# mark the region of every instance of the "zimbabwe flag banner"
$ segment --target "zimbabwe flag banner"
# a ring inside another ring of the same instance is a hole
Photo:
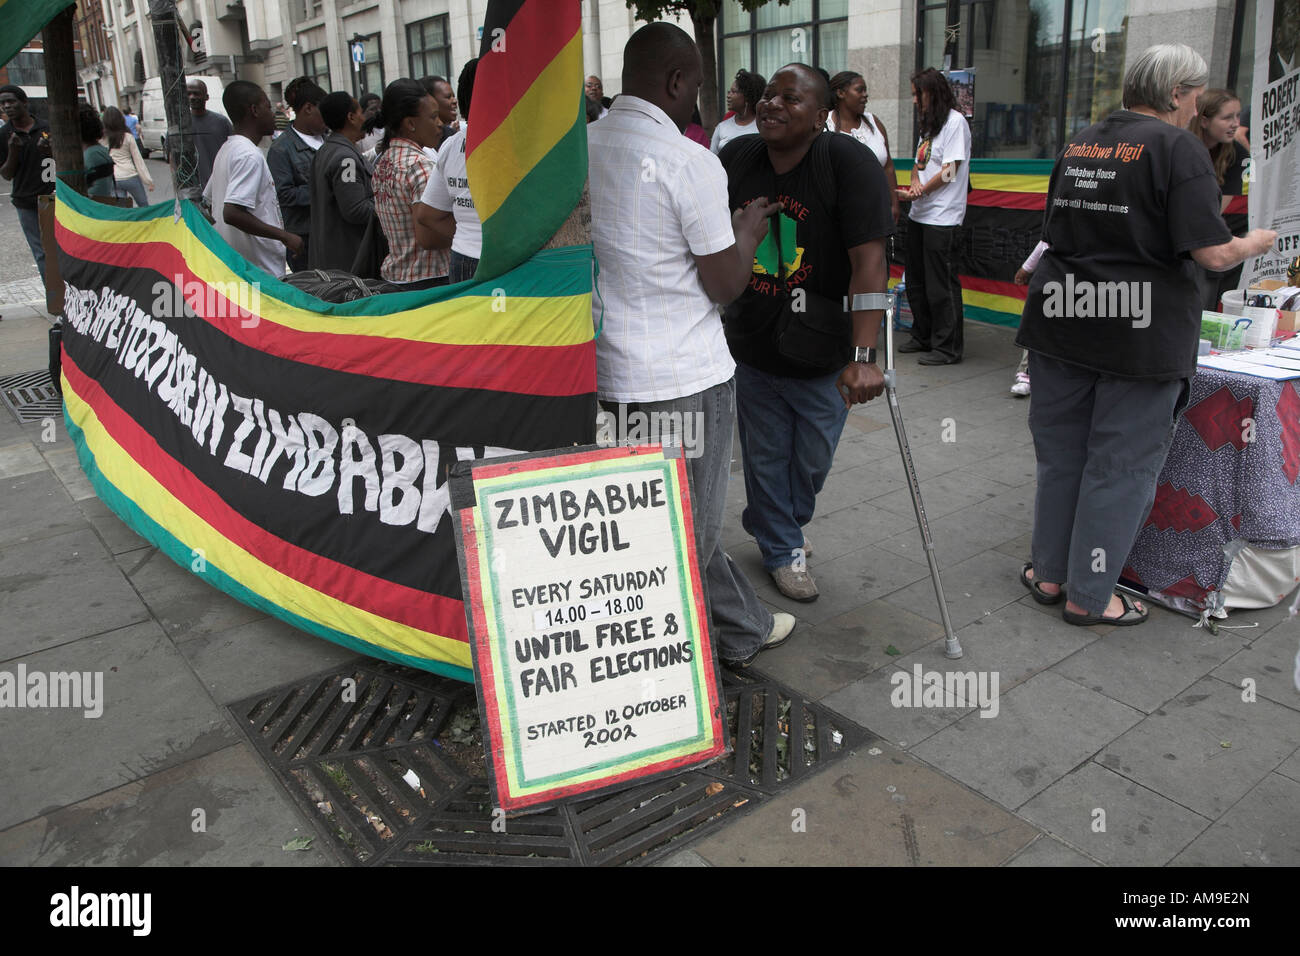
[[[6,27],[0,40],[0,65],[6,64],[18,53],[61,11],[73,4],[68,0],[0,0],[0,15]]]
[[[587,157],[580,5],[578,0],[489,0],[466,137],[467,176],[475,207],[482,223],[482,254],[475,277],[480,280],[504,273],[535,253],[562,225],[582,195],[587,173]]]
[[[58,184],[56,230],[65,295],[62,378],[66,423],[96,493],[136,532],[220,590],[306,631],[371,656],[470,681],[472,668],[449,505],[448,471],[457,461],[594,442],[595,381],[590,245],[545,250],[485,286],[475,282],[330,305],[270,277],[235,255],[191,203],[175,219],[172,203],[130,210],[95,203]]]

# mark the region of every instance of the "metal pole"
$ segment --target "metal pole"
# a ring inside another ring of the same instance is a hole
[[[921,496],[919,483],[905,430],[897,395],[894,355],[894,336],[893,321],[896,292],[885,309],[886,365],[884,375],[887,398],[900,452],[904,465],[915,513],[935,591],[945,635],[945,656],[951,660],[963,657],[963,651],[954,632],[943,591],[936,555]]]
[[[149,0],[149,14],[153,24],[155,43],[158,54],[162,87],[167,119],[167,154],[173,177],[178,216],[180,210],[179,201],[184,198],[199,204],[201,196],[191,116],[188,104],[181,48],[179,22],[175,0]]]

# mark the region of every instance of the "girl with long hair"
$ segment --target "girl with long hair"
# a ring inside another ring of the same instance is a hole
[[[955,98],[946,76],[930,67],[912,75],[912,99],[918,115],[918,143],[910,186],[896,191],[900,199],[912,202],[908,215],[906,275],[909,301],[913,314],[912,339],[900,346],[898,352],[924,352],[918,363],[925,365],[952,365],[962,360],[964,315],[956,262],[957,236],[965,216],[971,153],[971,131],[965,117],[957,110]]]
[[[1231,90],[1216,88],[1207,90],[1197,98],[1197,110],[1187,127],[1207,147],[1221,193],[1220,209],[1225,212],[1233,197],[1244,194],[1244,173],[1250,158],[1249,151],[1236,139],[1241,122],[1241,102]],[[1214,272],[1198,267],[1198,280],[1202,293],[1202,305],[1205,310],[1217,312],[1223,293],[1236,288],[1242,272],[1242,265],[1226,272]],[[1245,235],[1245,223],[1236,217],[1239,221],[1233,235]]]
[[[156,188],[134,139],[128,132],[123,113],[118,108],[110,106],[103,111],[103,126],[109,152],[114,164],[114,196],[132,198],[136,205],[142,207],[149,205],[145,189],[151,192]]]

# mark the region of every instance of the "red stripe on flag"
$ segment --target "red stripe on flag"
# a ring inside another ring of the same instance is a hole
[[[1225,214],[1248,214],[1248,197],[1244,195],[1231,196],[1228,205],[1224,211]]]
[[[475,89],[481,93],[473,98],[466,147],[468,156],[501,125],[541,73],[580,31],[580,5],[575,2],[557,3],[553,0],[527,0],[505,28],[504,49],[490,52],[480,60],[475,77]],[[489,30],[497,25],[485,25],[485,40],[490,40]]]
[[[959,277],[962,288],[977,292],[1010,297],[1024,300],[1027,295],[1027,286],[1019,286],[1012,282],[969,276],[962,273]]]
[[[996,190],[974,189],[968,194],[967,201],[969,205],[998,208],[1029,210],[1045,210],[1046,194]]]
[[[64,349],[62,369],[74,391],[88,404],[109,436],[172,495],[230,541],[292,579],[336,599],[398,623],[464,642],[468,640],[462,602],[447,597],[407,587],[366,573],[288,542],[245,518],[169,454],[94,381],[69,356]],[[256,591],[252,582],[242,583]]]
[[[561,346],[486,345],[457,345],[342,333],[301,332],[259,317],[257,323],[247,328],[241,316],[249,314],[223,296],[213,295],[215,311],[226,315],[205,316],[201,303],[188,303],[211,326],[242,344],[280,358],[340,371],[433,386],[508,392],[549,397],[567,397],[595,391],[595,341]],[[189,268],[177,247],[164,243],[123,244],[100,242],[78,234],[59,224],[56,231],[59,247],[75,258],[123,268],[139,268],[142,263],[169,278],[180,276],[183,283],[204,281]]]

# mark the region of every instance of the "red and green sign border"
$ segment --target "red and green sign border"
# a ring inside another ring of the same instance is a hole
[[[685,458],[666,459],[659,445],[603,449],[583,448],[568,452],[548,452],[501,461],[491,460],[470,469],[475,506],[452,510],[456,517],[466,591],[465,606],[481,714],[486,731],[485,756],[496,805],[508,811],[532,808],[576,796],[587,796],[618,789],[647,778],[685,770],[714,760],[726,750],[719,677],[708,624]],[[683,586],[684,634],[696,644],[692,678],[695,686],[699,733],[695,737],[605,763],[595,763],[571,772],[534,780],[525,780],[513,725],[513,699],[499,687],[504,674],[499,660],[508,650],[496,624],[500,611],[485,550],[491,547],[490,521],[483,523],[483,493],[511,490],[561,478],[567,471],[571,477],[645,469],[652,462],[661,466],[669,495],[674,533],[678,541],[678,573]]]

